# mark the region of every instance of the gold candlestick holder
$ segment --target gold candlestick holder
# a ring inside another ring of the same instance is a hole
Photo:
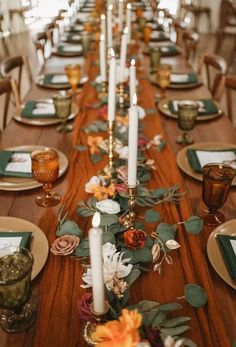
[[[96,330],[96,327],[99,325],[103,324],[107,321],[106,316],[107,318],[107,313],[109,309],[109,305],[107,301],[105,301],[105,312],[103,313],[98,313],[94,311],[92,303],[91,306],[91,311],[94,317],[94,321],[92,322],[86,322],[85,329],[84,327],[84,332],[83,336],[85,341],[89,346],[93,346],[97,345],[98,342],[95,340],[93,335]]]
[[[128,204],[129,208],[129,212],[125,215],[122,221],[123,226],[128,229],[135,229],[135,218],[136,214],[135,211],[137,196],[137,190],[139,183],[139,181],[137,181],[136,185],[132,186],[128,185],[128,183],[126,183],[126,186],[128,190],[129,198]]]
[[[110,176],[112,176],[113,168],[114,153],[115,135],[114,137],[115,129],[115,122],[113,121],[109,121],[108,124],[108,157],[109,161],[108,164],[109,168]]]
[[[102,81],[101,84],[101,90],[98,94],[98,98],[100,99],[104,99],[108,97],[108,91],[107,87],[108,85],[106,81]]]
[[[119,82],[118,89],[118,96],[119,96],[118,98],[119,108],[123,110],[125,105],[125,97],[124,88],[124,84],[122,81],[120,84]]]

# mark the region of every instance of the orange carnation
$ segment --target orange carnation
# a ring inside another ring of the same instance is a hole
[[[124,232],[124,237],[125,245],[130,248],[135,249],[144,247],[146,237],[146,233],[144,231],[135,229],[130,229]]]

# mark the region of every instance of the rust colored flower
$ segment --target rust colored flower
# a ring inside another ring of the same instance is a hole
[[[113,197],[115,193],[115,186],[113,183],[108,186],[108,187],[98,185],[96,186],[92,186],[91,191],[94,195],[95,198],[100,201],[103,200],[107,199],[109,197]]]
[[[61,255],[65,256],[73,253],[75,249],[79,244],[80,243],[80,239],[78,236],[72,235],[63,235],[55,240],[51,246],[51,247],[50,251],[55,255]]]
[[[125,183],[116,183],[115,187],[117,192],[121,194],[126,196],[128,192],[128,191],[127,187]]]
[[[100,152],[99,146],[102,141],[103,141],[103,137],[101,136],[88,136],[87,141],[87,143],[90,148],[89,151],[90,149],[90,154],[92,155]]]
[[[144,247],[146,237],[146,233],[144,231],[135,229],[130,229],[124,232],[124,237],[125,245],[130,248],[135,249]]]
[[[94,338],[98,341],[97,347],[136,347],[140,341],[139,328],[141,324],[142,317],[137,310],[130,311],[126,309],[122,310],[122,315],[119,320],[111,321],[107,322],[106,324],[97,326],[96,330],[94,334]]]
[[[91,322],[95,321],[94,317],[91,311],[91,306],[93,299],[92,293],[85,293],[77,302],[77,308],[80,319]]]

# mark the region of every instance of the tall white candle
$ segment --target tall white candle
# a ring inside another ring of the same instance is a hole
[[[93,308],[95,312],[99,314],[103,314],[106,310],[105,305],[104,283],[103,272],[103,266],[102,243],[102,229],[99,228],[100,222],[100,217],[99,213],[95,213],[92,222],[93,227],[89,231],[89,237],[90,257],[92,277],[92,281],[93,285],[92,287],[93,297]]]
[[[120,81],[121,83],[124,82],[125,78],[126,60],[127,54],[127,38],[128,28],[126,27],[122,36],[121,43],[120,61]]]
[[[106,38],[106,16],[103,14],[101,14],[100,21],[100,30],[102,35],[104,35],[105,40]]]
[[[131,4],[129,3],[127,4],[126,19],[126,25],[128,29],[127,39],[127,43],[130,44],[131,40]]]
[[[136,70],[135,61],[133,58],[131,61],[130,69],[129,67],[130,87],[130,107],[132,106],[133,102],[133,97],[135,93],[136,95]]]
[[[116,100],[116,61],[114,51],[115,50],[111,49],[110,69],[109,70],[109,79],[108,98],[108,121],[113,121],[115,120]]]
[[[100,43],[99,47],[100,59],[100,71],[101,81],[104,82],[105,82],[107,78],[106,77],[106,54],[105,39],[104,35],[100,35]]]
[[[109,5],[107,11],[107,44],[108,48],[111,48],[113,45],[113,41],[112,24],[112,17],[113,5]]]
[[[119,26],[119,32],[121,33],[123,29],[123,0],[119,0],[118,12]]]
[[[136,94],[134,94],[133,99],[133,104],[129,109],[129,127],[128,148],[128,185],[131,186],[135,186],[137,181],[137,161],[138,139],[138,115],[137,102],[137,98]]]

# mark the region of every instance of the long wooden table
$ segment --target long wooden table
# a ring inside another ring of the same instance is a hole
[[[143,274],[132,287],[131,304],[143,299],[155,300],[162,303],[172,301],[183,295],[184,286],[188,283],[199,283],[208,293],[208,304],[203,308],[195,309],[183,302],[183,311],[175,313],[192,317],[191,329],[186,335],[200,347],[229,347],[236,338],[236,309],[235,290],[225,283],[213,269],[209,262],[206,251],[206,242],[212,230],[205,228],[199,236],[185,234],[179,226],[177,239],[182,247],[173,253],[173,266],[165,264],[163,275],[151,272]],[[38,318],[35,324],[29,331],[14,335],[0,331],[0,347],[53,347],[80,347],[85,346],[83,339],[84,322],[78,318],[76,303],[85,291],[80,287],[81,283],[82,268],[80,262],[68,257],[59,257],[49,253],[46,265],[33,282],[33,296],[39,301]],[[106,158],[97,164],[91,162],[87,151],[78,152],[73,148],[77,144],[86,144],[87,135],[81,129],[97,117],[97,110],[87,107],[92,102],[96,100],[96,92],[88,82],[77,100],[80,110],[74,124],[74,132],[66,134],[57,133],[55,126],[42,127],[28,126],[12,121],[0,136],[0,148],[22,145],[43,145],[55,147],[68,157],[69,167],[65,175],[55,184],[55,188],[60,194],[69,211],[69,216],[79,224],[83,231],[88,231],[92,220],[77,218],[76,211],[79,201],[87,198],[84,188],[85,183],[103,167],[107,160]],[[176,154],[182,147],[175,142],[178,133],[177,122],[162,115],[157,110],[152,114],[147,115],[144,121],[144,133],[151,138],[156,134],[162,134],[167,144],[163,151],[148,150],[147,155],[155,160],[157,170],[153,173],[150,187],[168,187],[177,183],[181,186],[181,190],[186,190],[187,194],[179,206],[165,204],[158,208],[164,222],[173,223],[186,219],[192,214],[197,214],[203,207],[201,196],[201,183],[183,174],[178,168],[176,162]],[[55,239],[58,211],[61,205],[53,208],[40,208],[34,201],[38,189],[16,192],[0,191],[0,215],[17,217],[33,222],[43,230],[50,245]],[[227,116],[225,115],[214,120],[199,122],[192,132],[195,142],[210,141],[226,142],[236,144],[236,134]],[[138,69],[139,85],[138,99],[141,106],[155,109],[154,96],[156,89],[150,85],[146,70]],[[211,95],[203,84],[198,88],[185,91],[167,91],[167,96],[206,97]],[[61,72],[65,64],[78,59],[51,57],[45,67],[44,72]],[[222,209],[228,221],[236,217],[236,190],[232,188],[226,204]],[[163,62],[171,63],[175,71],[187,71],[191,69],[181,55],[175,57],[163,58]],[[98,58],[95,51],[88,54],[84,68],[92,81],[96,75],[98,67],[93,62]],[[26,99],[37,99],[51,96],[55,91],[40,88],[33,84]],[[147,65],[147,57],[141,63]]]

